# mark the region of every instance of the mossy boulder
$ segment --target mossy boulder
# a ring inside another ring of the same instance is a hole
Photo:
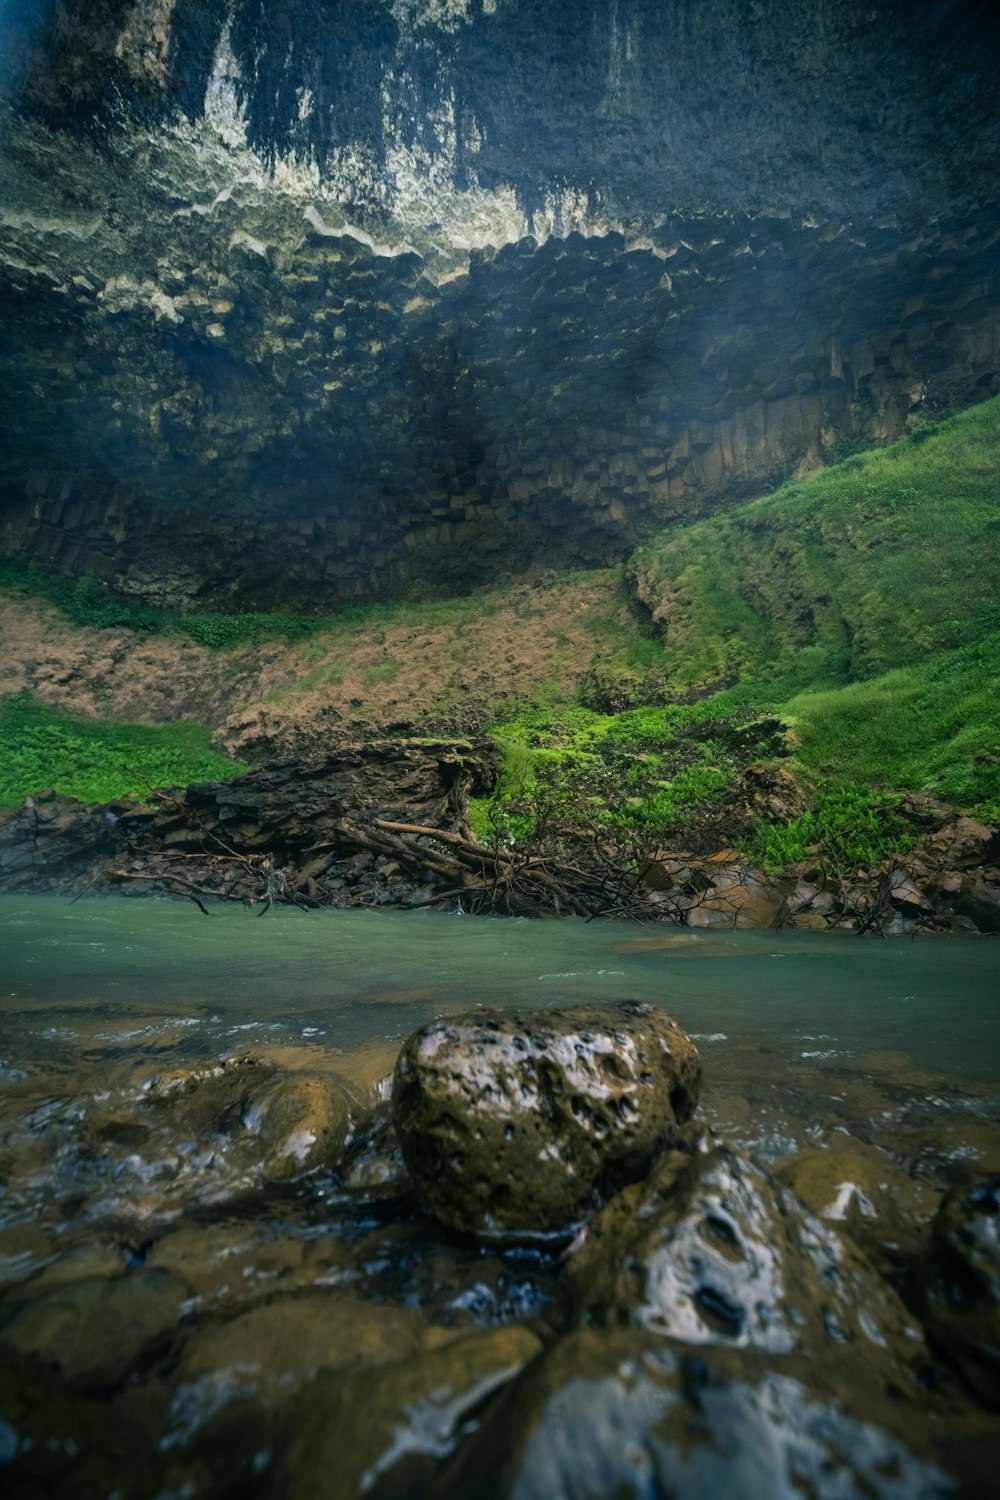
[[[700,1082],[700,1061],[693,1043],[670,1016],[655,1006],[622,1002],[541,1013],[486,1011],[432,1023],[409,1037],[400,1054],[394,1076],[393,1115],[404,1158],[428,1206],[446,1226],[479,1234],[542,1235],[568,1232],[622,1184],[639,1179],[695,1108]]]

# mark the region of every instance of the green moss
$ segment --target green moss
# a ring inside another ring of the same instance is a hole
[[[855,457],[728,514],[674,532],[636,554],[632,566],[665,621],[671,684],[676,692],[697,684],[755,683],[766,674],[773,693],[783,697],[807,686],[822,687],[875,676],[960,646],[1000,625],[996,585],[1000,564],[1000,519],[997,507],[997,475],[1000,464],[1000,402],[999,398],[939,424],[929,434]]]
[[[0,806],[18,806],[26,797],[49,789],[93,804],[125,797],[147,798],[151,789],[183,786],[195,781],[230,779],[249,768],[243,763],[226,758],[212,748],[208,729],[190,722],[158,727],[119,724],[66,714],[45,706],[23,692],[0,701]]]

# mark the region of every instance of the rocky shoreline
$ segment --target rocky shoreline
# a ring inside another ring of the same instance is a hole
[[[620,916],[700,928],[832,928],[892,935],[921,931],[1000,932],[1000,834],[954,807],[914,794],[899,809],[911,833],[911,848],[871,869],[837,869],[818,848],[811,859],[774,876],[752,866],[736,846],[761,810],[781,809],[787,775],[761,765],[744,770],[710,828],[698,833],[697,849],[617,848],[571,828],[552,830],[548,841],[526,850],[477,840],[467,823],[467,797],[489,794],[497,776],[492,747],[487,741],[400,739],[344,746],[322,757],[273,761],[232,781],[194,784],[181,791],[150,791],[148,803],[121,802],[92,807],[46,792],[0,815],[0,891],[175,896],[195,901],[236,900],[250,906],[437,908],[518,915]]]
[[[345,1077],[246,1055],[153,1073],[136,1089],[103,1089],[76,1127],[82,1149],[111,1182],[126,1169],[173,1162],[133,1205],[147,1238],[127,1237],[127,1263],[94,1246],[54,1260],[0,1296],[0,1384],[13,1382],[0,1432],[12,1500],[67,1491],[81,1494],[307,1497],[522,1496],[719,1493],[922,1500],[982,1496],[997,1453],[1000,1179],[982,1169],[949,1189],[901,1255],[889,1217],[874,1208],[889,1161],[814,1148],[785,1172],[772,1173],[698,1121],[701,1063],[691,1039],[660,1007],[625,1002],[541,1012],[472,1012],[425,1025],[403,1044],[392,1082],[366,1099]],[[399,1303],[368,1292],[395,1257],[419,1289]],[[871,1209],[856,1240],[839,1204],[845,1188]],[[55,1447],[42,1437],[53,1421],[76,1436]],[[247,1261],[251,1225],[269,1232]],[[892,1271],[878,1264],[893,1242]]]

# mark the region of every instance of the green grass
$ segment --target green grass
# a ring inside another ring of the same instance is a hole
[[[49,789],[91,804],[131,797],[146,800],[152,790],[181,786],[197,781],[230,779],[249,768],[243,763],[228,759],[212,749],[208,730],[191,722],[159,727],[117,724],[64,713],[48,707],[23,692],[0,701],[0,807],[18,806],[27,797]]]
[[[799,694],[782,708],[796,738],[796,758],[824,784],[833,787],[860,785],[929,793],[969,809],[988,822],[1000,822],[1000,633],[994,633],[980,641],[914,666],[836,690]]]
[[[612,654],[587,680],[580,706],[523,708],[495,729],[505,768],[493,809],[474,809],[482,826],[519,840],[533,835],[532,806],[553,805],[583,821],[683,838],[686,825],[754,761],[778,758],[810,795],[810,809],[784,826],[760,822],[747,851],[769,870],[778,870],[818,849],[840,866],[868,866],[908,845],[897,808],[901,792],[923,792],[964,807],[990,823],[1000,820],[1000,408],[1000,398],[887,448],[848,457],[844,462],[734,511],[692,525],[636,552],[628,570],[663,631],[659,641],[636,629],[630,643],[622,615],[604,610],[587,623],[613,640]]]
[[[767,679],[777,696],[873,677],[955,648],[1000,627],[997,582],[1000,572],[1000,404],[1000,397],[892,446],[853,457],[728,514],[703,521],[637,551],[631,565],[641,591],[665,628],[668,671],[674,691]]]

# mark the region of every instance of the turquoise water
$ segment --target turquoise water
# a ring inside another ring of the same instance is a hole
[[[917,1115],[932,1116],[939,1139],[920,1150],[987,1154],[1000,1091],[1000,941],[967,938],[859,939],[849,934],[744,932],[708,933],[617,923],[488,919],[421,913],[274,910],[262,916],[222,904],[206,918],[187,902],[64,899],[0,897],[2,1049],[7,1107],[24,1107],[24,1091],[87,1090],[147,1057],[177,1064],[246,1050],[294,1049],[338,1058],[342,1072],[359,1056],[367,1082],[380,1063],[387,1070],[407,1033],[431,1018],[482,1006],[550,1007],[585,1000],[632,998],[662,1004],[699,1040],[706,1071],[705,1109],[715,1122],[765,1154],[779,1154],[821,1126],[842,1126],[898,1150],[905,1142],[898,1132]]]
[[[341,1045],[358,1046],[379,1035],[398,1040],[430,1016],[479,1005],[551,1006],[579,1000],[630,997],[667,1005],[690,1030],[731,1030],[734,1041],[823,1024],[844,1045],[903,1046],[922,1064],[942,1063],[988,1076],[998,1057],[997,1011],[1000,1006],[1000,941],[959,938],[859,939],[849,934],[748,932],[702,933],[634,925],[477,918],[421,913],[273,910],[262,917],[233,906],[217,906],[207,919],[187,903],[0,897],[0,949],[5,1017],[38,1012],[127,1018],[138,1011],[167,1017],[220,1015],[220,1024],[280,1025],[290,1036],[319,1019]]]

